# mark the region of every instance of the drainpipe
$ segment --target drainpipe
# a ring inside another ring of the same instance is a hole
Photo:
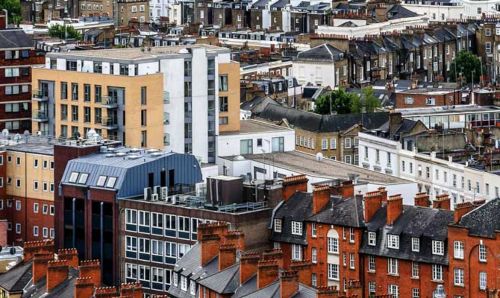
[[[100,256],[102,264],[103,264],[104,260],[103,259],[103,246],[104,233],[103,229],[104,223],[103,215],[104,217],[103,206],[104,202],[101,202],[100,205]]]
[[[73,227],[72,240],[72,246],[75,247],[76,247],[76,213],[75,215],[76,209],[76,198],[73,198],[72,203],[72,223]]]

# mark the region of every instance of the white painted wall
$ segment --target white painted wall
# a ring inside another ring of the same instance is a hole
[[[441,21],[462,19],[471,18],[481,18],[482,14],[490,15],[499,13],[496,9],[495,5],[498,4],[498,0],[461,0],[462,3],[456,6],[427,5],[419,4],[409,4],[401,3],[402,6],[418,14],[427,15],[431,21]],[[481,11],[478,13],[478,8]]]
[[[163,105],[164,111],[169,113],[170,117],[170,123],[164,125],[164,133],[168,133],[170,136],[170,146],[166,146],[166,150],[182,153],[184,150],[184,59],[166,59],[160,61],[160,69],[164,76],[163,81],[164,91],[168,91],[170,95],[170,103]]]
[[[328,86],[335,88],[337,87],[336,83],[335,74],[335,68],[333,63],[314,63],[299,61],[295,61],[297,62],[293,62],[293,73],[297,79],[300,85],[304,85],[308,83],[311,83],[315,85]]]
[[[208,128],[208,91],[207,63],[206,50],[202,48],[193,48],[192,52],[192,133],[193,155],[201,158],[205,163],[208,159],[208,136],[207,132]],[[217,74],[215,79],[217,85]],[[216,93],[218,89],[216,85]],[[217,99],[217,93],[215,97]]]

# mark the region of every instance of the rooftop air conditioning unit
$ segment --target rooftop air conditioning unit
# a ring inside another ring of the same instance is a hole
[[[166,187],[161,187],[160,190],[160,200],[165,201],[167,201],[168,195],[168,188]]]
[[[154,201],[158,201],[159,195],[155,193],[153,195],[152,193],[151,200]]]
[[[144,195],[143,199],[145,200],[149,200],[151,198],[152,192],[151,188],[147,187],[145,188],[144,189]]]

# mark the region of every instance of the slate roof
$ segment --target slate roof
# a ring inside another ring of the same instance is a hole
[[[341,199],[336,202],[332,201],[325,209],[315,215],[308,218],[307,221],[322,223],[341,226],[354,227],[364,227],[363,208],[363,196],[356,195],[354,198],[346,199]]]
[[[276,281],[267,286],[248,295],[241,297],[248,298],[264,298],[262,297],[271,298],[280,298],[280,282]],[[316,298],[317,296],[316,290],[312,288],[299,283],[299,288],[297,292],[292,298]]]
[[[5,273],[0,275],[0,287],[11,293],[22,292],[25,286],[28,284],[32,277],[32,262],[25,262],[19,264]]]
[[[419,15],[414,12],[409,10],[400,5],[394,5],[388,10],[387,15],[388,19],[393,20],[391,19],[396,19],[414,17]]]
[[[239,270],[240,268],[239,263],[237,263],[221,271],[215,273],[205,278],[201,279],[198,283],[220,294],[230,294],[234,293],[236,289],[239,285]]]
[[[259,0],[255,2],[252,6],[252,8],[257,9],[264,9],[266,6],[270,1],[271,0]]]
[[[382,206],[375,214],[370,222],[366,223],[367,230],[363,236],[363,240],[360,252],[365,254],[409,260],[418,262],[448,265],[448,254],[446,248],[448,225],[453,222],[453,211],[415,206],[403,206],[403,211],[392,226],[386,224],[386,216],[387,206]],[[445,251],[443,256],[432,254],[432,240],[444,241]],[[399,235],[399,249],[391,249],[387,248],[387,242],[388,234],[395,235]],[[415,237],[420,239],[420,252],[413,252],[411,246],[411,237]],[[376,245],[372,246],[368,245],[368,232],[376,232]]]
[[[70,298],[74,297],[75,282],[79,275],[79,271],[74,268],[69,268],[68,278],[60,284],[49,293],[47,293],[46,288],[46,278],[39,282],[35,285],[33,285],[31,280],[26,290],[25,296],[35,298],[39,297]]]
[[[242,110],[251,111],[253,115],[254,114],[260,114],[268,104],[279,105],[276,101],[267,96],[265,97],[254,97],[252,100],[241,103],[240,108]]]
[[[285,118],[291,126],[300,128],[304,130],[315,132],[338,132],[346,130],[357,124],[362,124],[365,129],[374,129],[379,127],[387,121],[389,116],[388,112],[382,112],[359,114],[320,115],[318,114],[276,105],[267,105],[262,112],[256,115],[260,118],[270,121],[281,121]]]
[[[308,50],[301,52],[297,55],[297,60],[304,60],[325,61],[332,62],[340,60],[344,58],[344,53],[340,50],[330,45],[331,44],[324,44],[320,45]]]
[[[9,29],[5,30],[0,30],[0,49],[6,49],[27,48],[33,48],[33,42],[29,35],[28,35],[21,29]]]
[[[276,242],[282,242],[293,243],[303,245],[307,244],[304,228],[302,235],[293,235],[291,232],[291,222],[293,221],[302,222],[312,216],[312,193],[300,192],[296,192],[285,202],[277,206],[273,219],[277,218],[282,220],[282,232],[275,232],[273,228],[271,239]]]
[[[271,9],[281,9],[285,7],[286,5],[290,3],[290,1],[288,0],[278,0],[278,1],[271,5]]]
[[[469,235],[483,237],[494,238],[496,233],[500,233],[500,198],[496,198],[485,203],[481,206],[471,211],[463,216],[457,225],[467,228],[469,231]]]

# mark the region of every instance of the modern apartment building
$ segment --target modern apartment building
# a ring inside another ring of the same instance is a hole
[[[54,216],[55,212],[54,199],[55,184],[54,179],[53,145],[48,142],[46,138],[30,137],[27,141],[23,141],[17,144],[4,147],[0,156],[0,218],[7,220],[8,225],[7,232],[8,243],[17,243],[54,238]]]
[[[47,55],[45,67],[34,70],[33,82],[44,95],[42,99],[33,99],[34,109],[40,111],[33,120],[33,131],[41,131],[43,134],[66,138],[78,136],[84,137],[89,130],[93,129],[104,138],[119,140],[126,146],[164,149],[168,151],[192,153],[203,162],[215,162],[216,150],[216,137],[219,132],[219,121],[223,130],[233,130],[238,128],[235,118],[240,116],[228,109],[240,109],[233,101],[239,102],[239,92],[234,92],[235,78],[239,78],[239,68],[237,63],[231,63],[229,49],[206,45],[97,50],[63,53],[51,53]]]
[[[0,72],[0,130],[7,129],[11,132],[23,132],[26,130],[31,130],[31,82],[32,66],[38,64],[43,64],[43,56],[38,55],[35,51],[32,39],[22,29],[6,29],[4,24],[0,24],[0,64],[2,68]],[[5,22],[5,18],[1,18],[0,22]]]

